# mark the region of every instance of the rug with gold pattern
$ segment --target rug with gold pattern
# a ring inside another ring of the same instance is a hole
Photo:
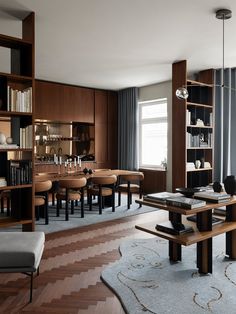
[[[182,247],[182,261],[177,263],[170,263],[168,257],[168,241],[159,238],[126,240],[120,247],[120,251],[122,255],[121,259],[106,268],[102,273],[102,279],[117,295],[120,299],[126,312],[132,314],[146,313],[165,314],[169,313],[182,314],[221,313],[236,314],[236,261],[229,260],[224,254],[225,243],[224,234],[213,239],[213,274],[201,275],[197,272],[196,263],[196,246]]]

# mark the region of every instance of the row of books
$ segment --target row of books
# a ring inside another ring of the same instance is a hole
[[[10,160],[8,161],[7,178],[7,184],[11,186],[11,185],[16,186],[14,185],[31,184],[32,182],[32,161],[28,160]]]
[[[6,178],[4,177],[0,177],[0,187],[6,186],[7,184]]]
[[[211,191],[205,191],[201,192],[198,192],[194,193],[194,198],[189,198],[184,196],[180,193],[176,193],[164,192],[148,194],[142,198],[144,201],[155,202],[165,204],[170,206],[174,206],[179,207],[186,209],[192,209],[202,207],[206,205],[206,201],[216,203],[223,203],[229,201],[231,197],[229,194],[225,193],[219,193]]]
[[[8,86],[7,89],[7,111],[26,112],[32,112],[32,87],[27,88],[21,91],[22,90],[16,90]]]
[[[203,139],[201,134],[197,134],[193,135],[192,133],[188,132],[186,132],[186,143],[187,147],[211,147],[212,145],[212,134],[210,131],[207,136],[203,137],[205,138]]]
[[[28,125],[28,126],[24,128],[20,128],[20,148],[32,148],[33,134],[33,127],[32,125]]]
[[[193,125],[192,120],[192,112],[189,110],[187,110],[186,113],[186,125]],[[213,122],[213,115],[211,111],[209,114],[209,126],[212,126]],[[203,126],[205,125],[203,122]]]

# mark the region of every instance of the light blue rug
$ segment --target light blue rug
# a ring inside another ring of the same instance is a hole
[[[205,313],[228,314],[236,314],[236,261],[231,261],[224,256],[224,247],[225,249],[224,234],[213,239],[213,274],[203,275],[198,274],[196,266],[196,246],[183,247],[182,252],[182,262],[170,264],[168,257],[168,242],[157,237],[148,239],[135,240],[128,240],[121,245],[120,250],[122,255],[121,259],[105,269],[102,273],[102,278],[109,287],[111,287],[120,299],[127,313],[133,314],[148,313],[165,314],[169,313],[180,314],[201,314]]]

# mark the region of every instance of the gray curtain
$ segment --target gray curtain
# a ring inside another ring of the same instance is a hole
[[[223,182],[223,181],[227,175],[236,175],[236,71],[236,68],[226,69],[224,71],[220,69],[215,71],[215,84],[220,85],[224,82],[225,87],[217,86],[215,88],[215,150],[214,148],[215,166],[214,178],[216,182],[217,181]]]
[[[133,87],[118,92],[118,165],[119,169],[132,170],[136,170],[138,167],[137,144],[137,140],[138,106],[138,88]]]

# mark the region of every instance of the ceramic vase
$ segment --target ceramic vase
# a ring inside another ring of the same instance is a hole
[[[231,176],[227,176],[224,181],[224,185],[225,191],[228,193],[226,194],[234,195],[236,191],[236,180],[234,175],[229,175]]]
[[[222,184],[221,186],[220,182],[214,182],[213,187],[214,192],[218,192],[218,193],[222,191]]]

